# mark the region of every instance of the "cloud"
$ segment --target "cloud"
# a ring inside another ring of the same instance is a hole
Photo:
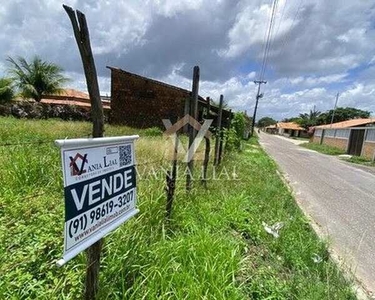
[[[84,12],[87,18],[102,93],[110,93],[109,71],[105,65],[114,66],[190,89],[193,65],[199,65],[201,69],[201,94],[217,99],[222,93],[234,109],[251,111],[255,102],[256,87],[252,81],[257,78],[272,1],[260,0],[147,0],[143,2],[136,0],[108,0],[104,1],[86,0],[65,0],[67,4]],[[357,1],[345,0],[313,0],[293,1],[279,0],[269,61],[266,75],[267,85],[261,86],[265,96],[260,102],[259,115],[270,115],[280,118],[307,111],[315,105],[321,110],[331,108],[337,88],[342,92],[340,103],[374,111],[375,63],[375,29],[373,22],[375,15],[375,3],[370,0]],[[0,76],[6,73],[5,57],[22,55],[28,58],[36,55],[60,65],[65,69],[67,75],[75,80],[70,85],[82,90],[86,89],[82,66],[69,19],[58,0],[3,0],[0,9]]]

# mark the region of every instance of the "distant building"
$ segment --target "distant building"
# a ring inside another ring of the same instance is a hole
[[[366,119],[356,119],[335,123],[331,125],[326,125],[316,126],[312,140],[312,142],[329,145],[343,150],[350,155],[363,156],[369,159],[374,159],[375,151],[375,118],[370,118]]]
[[[265,129],[266,132],[273,134],[277,134],[282,135],[288,137],[308,137],[307,131],[296,123],[294,122],[280,122],[276,124],[268,126]]]
[[[88,94],[74,89],[64,89],[61,94],[47,95],[43,96],[41,103],[60,105],[72,105],[90,109],[91,105],[90,98]],[[110,110],[110,98],[108,97],[104,99],[102,98],[103,109]]]
[[[276,124],[267,126],[264,128],[265,132],[272,134],[277,134],[278,132],[278,130]]]
[[[169,119],[173,122],[185,115],[187,111],[187,102],[191,97],[191,91],[187,90],[155,80],[125,71],[118,68],[108,67],[111,71],[111,123],[125,125],[138,128],[144,128],[155,127],[165,128],[161,119]],[[202,120],[203,116],[207,109],[207,101],[199,95],[198,102],[198,121]],[[224,127],[228,127],[230,119],[232,115],[231,111],[224,109],[222,115],[222,123]],[[215,105],[210,105],[209,117],[214,119],[213,125],[215,126],[219,108]]]

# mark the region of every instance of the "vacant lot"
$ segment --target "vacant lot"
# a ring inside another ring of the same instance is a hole
[[[141,137],[136,146],[136,153],[139,166],[138,196],[141,213],[106,238],[101,269],[100,299],[354,299],[350,286],[343,278],[335,265],[328,260],[326,245],[318,240],[276,172],[276,165],[259,147],[255,139],[245,144],[243,152],[227,155],[219,171],[208,170],[211,178],[206,191],[197,181],[191,194],[187,196],[184,191],[184,176],[179,179],[172,220],[168,223],[164,221],[165,193],[164,189],[165,175],[158,174],[158,169],[162,164],[166,169],[170,164],[165,158],[165,142],[162,137],[144,137],[145,132],[127,128],[108,126],[106,136],[139,133]],[[75,122],[18,120],[0,117],[0,299],[80,299],[85,271],[85,257],[83,253],[60,269],[55,266],[55,261],[60,258],[63,250],[63,190],[59,151],[52,143],[55,138],[85,137],[91,132],[90,124]],[[264,230],[267,223],[269,227],[278,222],[283,222],[278,239]]]

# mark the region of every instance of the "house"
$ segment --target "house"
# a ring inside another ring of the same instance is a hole
[[[292,122],[280,122],[276,124],[277,133],[280,135],[286,136],[289,137],[307,137],[308,135],[306,130],[302,127],[297,124],[298,123]]]
[[[266,132],[272,134],[277,134],[278,132],[278,130],[276,124],[272,125],[270,125],[265,127],[264,130]]]
[[[375,153],[375,118],[369,118],[365,119],[356,119],[330,124],[332,125],[326,125],[316,126],[312,140],[312,142],[332,146],[341,149],[350,155],[363,156],[369,159],[374,159]]]
[[[108,67],[111,71],[111,123],[125,125],[138,128],[142,128],[157,127],[164,128],[162,121],[164,119],[169,119],[174,122],[185,115],[188,110],[188,101],[191,97],[191,91],[142,76],[118,68]],[[208,101],[200,96],[198,98],[198,121],[202,120],[208,107]],[[229,110],[223,109],[222,114],[222,127],[228,127],[233,114]],[[219,109],[216,105],[210,104],[209,118],[214,118],[213,125],[216,125],[216,121]]]
[[[74,89],[64,89],[60,94],[48,95],[43,96],[41,103],[60,105],[72,105],[81,107],[89,109],[91,106],[90,98],[88,94]],[[110,99],[106,98],[102,99],[103,109],[106,110],[111,110],[110,103]]]

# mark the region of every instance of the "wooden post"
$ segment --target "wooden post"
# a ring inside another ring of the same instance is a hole
[[[199,81],[200,73],[199,66],[195,66],[193,72],[193,73],[192,96],[190,100],[190,112],[189,112],[192,117],[198,121],[198,99]],[[191,190],[191,185],[193,173],[194,165],[194,161],[193,157],[190,157],[189,161],[187,163],[188,173],[187,171],[186,186],[186,190],[189,191]],[[190,125],[189,134],[189,147],[188,147],[190,150],[193,143],[197,133],[195,129],[191,126]]]
[[[202,179],[201,181],[205,188],[207,188],[207,172],[209,159],[210,147],[210,140],[209,138],[205,136],[205,155],[203,163],[203,170]],[[210,98],[208,97],[206,98],[207,104],[205,118],[206,119],[208,119],[210,114]]]
[[[218,165],[219,163],[219,157],[220,153],[219,152],[221,136],[222,115],[223,99],[223,95],[220,95],[219,111],[217,121],[216,132],[215,151],[214,165]]]
[[[92,138],[103,137],[104,129],[104,119],[102,102],[101,101],[96,69],[91,47],[88,28],[85,16],[81,11],[74,11],[71,7],[64,5],[63,6],[68,15],[72,24],[75,38],[78,46],[82,61],[88,90],[91,102],[91,116],[93,124]],[[85,286],[84,295],[84,299],[89,300],[95,299],[98,291],[99,283],[100,255],[103,242],[103,238],[89,247],[86,252],[87,254],[87,264]]]
[[[168,173],[166,177],[167,184],[166,189],[167,194],[166,215],[166,219],[169,220],[171,215],[174,196],[175,189],[176,185],[177,167],[178,141],[179,143],[178,134],[176,133],[174,145],[174,153],[173,158],[172,171],[168,171]]]

